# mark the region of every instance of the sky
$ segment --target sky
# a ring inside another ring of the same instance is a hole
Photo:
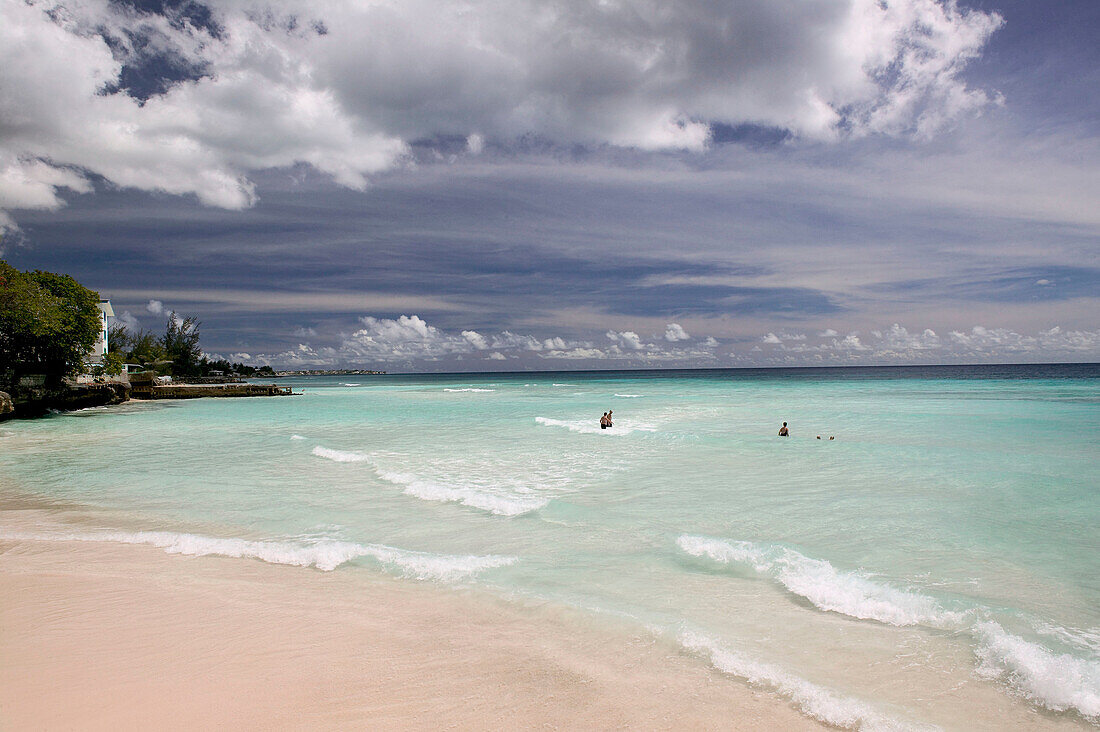
[[[200,319],[203,349],[213,357],[286,368],[376,368],[393,372],[1100,361],[1100,43],[1100,3],[1095,0],[675,0],[336,0],[313,4],[267,0],[0,0],[0,255],[15,267],[68,273],[112,302],[119,323],[160,332],[170,311]]]

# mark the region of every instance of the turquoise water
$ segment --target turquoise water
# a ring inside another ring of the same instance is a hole
[[[216,554],[302,565],[309,571],[372,572],[487,591],[528,606],[567,605],[621,624],[639,626],[724,674],[764,689],[816,719],[841,727],[1096,725],[1100,714],[1100,366],[317,377],[280,381],[305,393],[292,398],[203,400],[136,404],[0,425],[0,477],[10,489],[86,508],[92,526],[66,538],[153,544],[186,554]],[[601,432],[599,415],[613,408],[616,426]],[[782,420],[790,423],[791,438],[775,436]]]

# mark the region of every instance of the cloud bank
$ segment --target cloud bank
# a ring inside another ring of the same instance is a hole
[[[825,140],[872,135],[927,136],[996,100],[996,94],[968,87],[959,74],[1001,24],[1001,17],[936,0],[747,0],[737,3],[566,0],[551,4],[529,0],[409,0],[395,4],[339,0],[307,8],[287,0],[164,4],[162,12],[149,12],[144,4],[98,0],[0,0],[0,210],[58,208],[65,190],[87,194],[97,176],[115,186],[195,196],[206,205],[238,210],[254,204],[258,196],[251,172],[306,164],[352,190],[366,188],[370,175],[410,162],[410,145],[447,136],[463,140],[466,155],[535,138],[556,145],[615,146],[651,150],[703,150],[718,125],[770,127],[805,139]]]
[[[821,334],[785,333],[781,336],[771,333],[747,343],[711,338],[669,341],[660,332],[646,338],[632,331],[607,331],[604,343],[558,337],[541,338],[504,331],[492,335],[468,329],[457,333],[436,328],[417,315],[404,315],[394,319],[362,317],[360,330],[339,337],[331,347],[302,343],[280,354],[233,354],[230,358],[285,368],[366,367],[375,366],[443,370],[549,369],[566,368],[584,360],[589,366],[632,368],[672,366],[713,367],[752,366],[921,364],[936,363],[983,363],[1024,359],[1088,360],[1100,354],[1100,332],[1052,328],[1032,336],[1006,329],[975,326],[966,332],[954,331],[942,337],[930,329],[911,331],[899,324],[866,333],[852,332],[842,336],[830,329]]]

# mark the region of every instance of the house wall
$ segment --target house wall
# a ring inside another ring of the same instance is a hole
[[[101,322],[101,329],[96,342],[91,349],[85,359],[90,364],[97,364],[102,363],[104,357],[108,351],[108,314],[113,313],[109,301],[99,303]]]

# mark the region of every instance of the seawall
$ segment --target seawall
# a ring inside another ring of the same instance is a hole
[[[226,384],[177,384],[152,386],[149,391],[136,392],[132,395],[136,398],[155,399],[182,399],[212,397],[240,397],[293,395],[291,388],[268,384],[230,383]]]

